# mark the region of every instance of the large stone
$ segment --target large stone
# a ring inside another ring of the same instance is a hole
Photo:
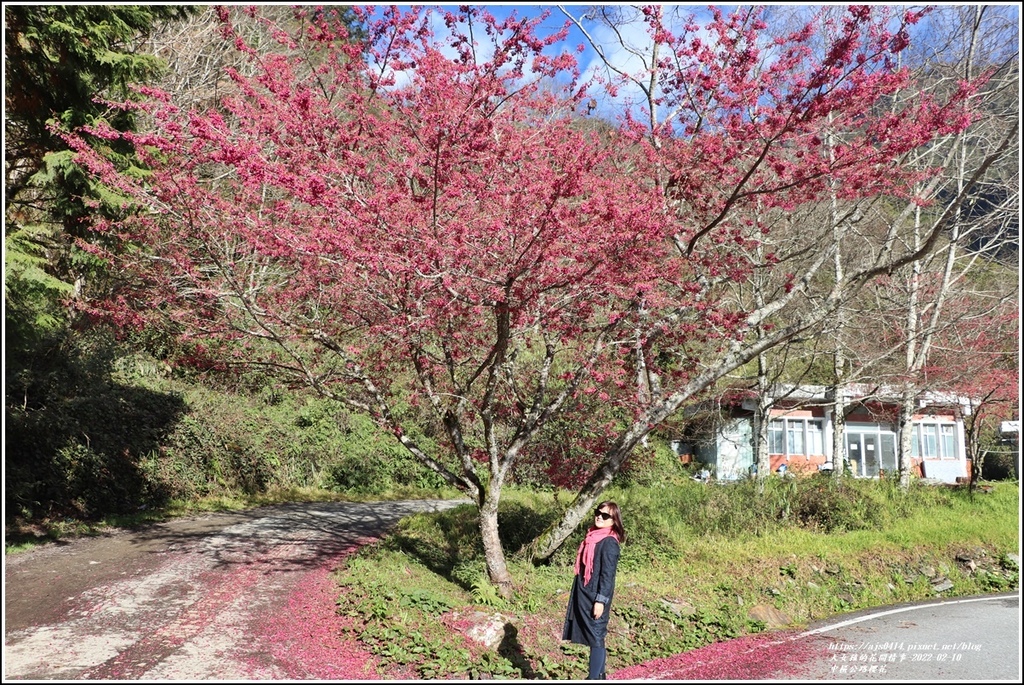
[[[664,598],[660,600],[662,606],[675,615],[681,617],[688,617],[696,613],[696,608],[684,600],[680,600],[672,601]]]
[[[512,627],[512,618],[499,613],[489,614],[475,610],[465,618],[470,624],[465,633],[468,638],[492,650],[497,650],[506,635],[507,629]]]
[[[760,604],[751,608],[748,615],[751,620],[763,622],[768,630],[780,629],[788,626],[792,623],[792,619],[783,612],[772,606]]]

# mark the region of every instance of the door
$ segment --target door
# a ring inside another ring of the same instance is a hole
[[[897,469],[895,442],[895,435],[890,432],[883,432],[881,435],[881,467],[885,474],[891,475],[896,473]]]
[[[862,475],[868,477],[877,477],[879,473],[880,461],[880,454],[877,435],[869,433],[862,434],[863,452],[863,471]]]
[[[852,474],[855,476],[862,476],[863,462],[864,464],[863,451],[861,448],[861,434],[853,432],[847,431],[846,436],[846,444],[847,456]]]

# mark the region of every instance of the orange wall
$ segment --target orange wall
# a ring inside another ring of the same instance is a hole
[[[826,455],[812,455],[808,458],[801,456],[794,457],[788,460],[784,455],[771,455],[771,469],[774,474],[783,463],[787,464],[787,471],[794,473],[814,473],[818,472],[818,467],[827,461]]]

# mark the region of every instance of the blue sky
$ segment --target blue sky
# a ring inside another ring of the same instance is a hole
[[[617,24],[618,35],[601,22],[582,20],[583,26],[593,40],[601,45],[610,61],[629,72],[643,72],[643,65],[637,54],[647,54],[650,43],[645,27],[639,22],[621,22]],[[497,18],[504,18],[514,11],[518,16],[535,17],[549,9],[550,15],[541,25],[539,33],[543,35],[557,31],[565,24],[567,18],[557,5],[539,5],[520,3],[485,3],[473,3],[474,7],[484,7]],[[608,72],[585,36],[577,27],[573,25],[562,49],[572,49],[581,44],[586,48],[577,58],[585,79],[596,72],[606,76]],[[679,26],[684,16],[696,15],[699,24],[701,18],[709,18],[708,3],[663,3],[670,26]],[[1017,26],[1017,45],[1015,49],[1019,50],[1019,9],[1016,3],[995,2],[987,4],[1005,17],[1006,24]],[[797,5],[775,3],[768,8],[777,7],[780,12],[811,12],[827,5],[842,7],[848,3],[828,3]],[[616,109],[612,100],[602,90],[592,89],[590,94],[598,100],[600,112]],[[912,29],[919,35],[914,37],[915,42],[919,41],[927,48],[942,48],[927,45],[929,19]],[[564,3],[565,10],[581,18],[593,5],[589,3]],[[459,5],[452,3],[422,4],[421,7],[455,9]],[[965,3],[937,3],[949,9],[974,7]],[[631,97],[637,92],[624,87],[618,99]],[[636,54],[631,55],[629,51],[621,47],[620,36],[623,42],[636,48]],[[628,11],[629,5],[607,5],[606,7]],[[735,9],[737,5],[717,5],[725,12]],[[936,21],[945,22],[947,18],[935,17]],[[406,10],[412,5],[399,5]],[[884,3],[866,3],[880,5]]]
[[[514,12],[519,17],[538,17],[547,9],[550,16],[541,24],[538,32],[542,35],[547,35],[561,29],[568,19],[558,5],[486,3],[473,3],[473,7],[484,7],[497,18],[502,19]],[[608,28],[595,21],[583,21],[584,28],[595,41],[602,45],[606,56],[619,66],[631,71],[639,71],[642,67],[635,56],[631,56],[621,49]],[[579,45],[584,45],[584,51],[576,57],[585,78],[597,70],[605,74],[607,69],[598,57],[584,34],[575,26],[571,26],[569,36],[560,49],[574,50]],[[641,48],[648,40],[646,31],[641,23],[620,23],[618,30],[628,43]],[[707,4],[678,3],[671,6],[681,14],[707,14]],[[567,3],[562,6],[577,17],[582,17],[592,5],[588,3]],[[610,100],[602,90],[592,90],[591,94],[599,101],[599,110],[614,109]],[[460,5],[452,3],[419,5],[425,8],[442,8],[448,10],[455,10]],[[404,10],[412,5],[398,5]]]

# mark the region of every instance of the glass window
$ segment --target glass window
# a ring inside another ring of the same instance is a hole
[[[859,432],[848,431],[845,436],[847,455],[853,475],[858,476],[863,476],[862,467],[863,459],[861,447],[861,442],[862,434]]]
[[[785,454],[784,435],[784,428],[782,420],[773,420],[769,422],[768,435],[768,450],[770,454]]]
[[[823,440],[823,429],[821,420],[807,421],[807,454],[812,455],[824,455]]]
[[[804,447],[804,428],[803,421],[789,420],[786,422],[787,434],[787,446],[789,455],[802,455],[806,454]]]
[[[912,437],[912,457],[955,459],[959,458],[957,439],[956,425],[949,423],[916,423],[911,431]]]
[[[944,424],[940,425],[941,435],[942,457],[949,459],[954,459],[958,457],[957,453],[955,435],[955,426],[950,424]]]
[[[773,454],[783,454],[792,456],[819,455],[824,455],[824,439],[823,422],[819,420],[811,420],[800,418],[791,419],[777,419],[770,421],[768,430],[769,452]]]
[[[861,424],[856,426],[847,426],[846,441],[848,455],[855,475],[866,477],[875,477],[893,473],[897,466],[896,443],[896,433],[885,429],[880,425]],[[912,430],[913,442],[916,449],[919,426],[915,425]]]
[[[881,468],[887,473],[892,473],[896,471],[897,465],[895,439],[895,434],[891,432],[882,432],[880,435],[881,440],[880,444],[881,454]]]
[[[922,436],[923,456],[927,458],[933,458],[939,456],[938,451],[938,439],[937,426],[934,424],[924,424],[921,426]]]

